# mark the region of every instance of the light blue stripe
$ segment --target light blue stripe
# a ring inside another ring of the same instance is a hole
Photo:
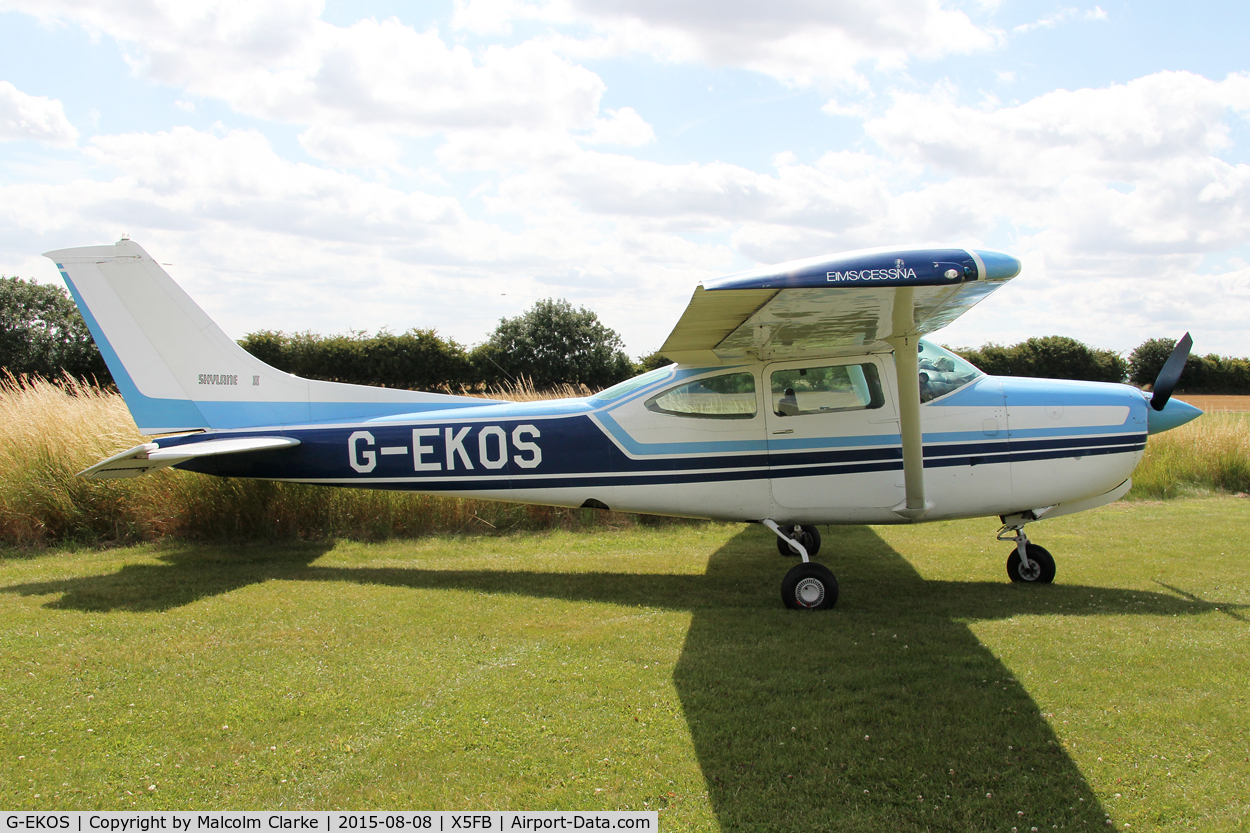
[[[595,415],[597,420],[629,453],[639,456],[645,456],[709,454],[739,452],[761,452],[767,450],[767,441],[760,440],[656,443],[641,443],[631,436],[605,411]]]
[[[901,434],[885,434],[883,435],[864,435],[800,439],[784,439],[772,436],[767,442],[770,447],[777,450],[850,448],[861,447],[901,446]]]
[[[386,414],[366,420],[372,423],[403,422],[412,419],[428,420],[447,419],[514,419],[531,417],[575,415],[588,412],[593,409],[586,399],[561,399],[519,403],[510,402],[480,405],[472,403],[464,405],[453,405],[435,404],[424,410],[413,410],[411,406],[403,406],[409,409],[408,413]]]

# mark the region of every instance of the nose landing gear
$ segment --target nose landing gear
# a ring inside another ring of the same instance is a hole
[[[1011,582],[1047,584],[1054,582],[1056,567],[1054,558],[1046,549],[1029,541],[1023,527],[1027,521],[1019,516],[1013,516],[1009,519],[1004,517],[1004,524],[997,536],[998,540],[1013,542],[1015,545],[1007,561],[1007,571]]]

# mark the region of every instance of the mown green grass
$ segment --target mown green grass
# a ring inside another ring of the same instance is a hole
[[[0,561],[0,803],[13,808],[367,808],[658,809],[663,830],[968,830],[1131,829],[1236,830],[1250,824],[1246,638],[1250,583],[1240,530],[1250,521],[1250,500],[1216,498],[1113,506],[1034,525],[1029,533],[1059,558],[1056,586],[1011,586],[992,519],[895,528],[828,528],[820,559],[839,575],[843,595],[836,610],[814,615],[782,610],[777,588],[786,567],[765,529],[725,525],[429,538],[408,542],[233,545],[164,544],[108,551],[12,552]]]

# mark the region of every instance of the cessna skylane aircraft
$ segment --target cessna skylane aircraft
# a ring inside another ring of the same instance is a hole
[[[1201,411],[1170,397],[1189,351],[1187,334],[1161,372],[1151,397],[1128,385],[987,376],[963,359],[922,337],[946,325],[1020,272],[1020,261],[1001,253],[956,247],[858,251],[757,269],[701,284],[661,350],[673,363],[584,398],[522,403],[307,380],[276,370],[233,342],[139,245],[125,238],[113,245],[50,251],[143,435],[166,435],[108,458],[80,473],[87,478],[125,478],[171,466],[221,476],[482,497],[497,500],[762,523],[776,534],[780,552],[801,558],[782,580],[782,601],[793,609],[827,609],[836,603],[839,588],[831,570],[810,560],[821,546],[817,525],[909,523],[966,517],[1000,516],[999,539],[1013,542],[1007,567],[1011,581],[1050,583],[1056,574],[1053,556],[1025,536],[1025,524],[1105,505],[1125,494],[1148,437],[1194,419]]]

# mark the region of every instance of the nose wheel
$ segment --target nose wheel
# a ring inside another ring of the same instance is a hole
[[[1046,584],[1053,583],[1056,573],[1055,560],[1048,550],[1028,540],[1021,524],[1005,524],[997,536],[999,540],[1010,541],[1015,544],[1007,560],[1007,573],[1012,582]]]
[[[1053,582],[1056,574],[1056,567],[1054,558],[1047,550],[1039,545],[1027,543],[1026,547],[1028,562],[1023,560],[1017,548],[1012,550],[1007,561],[1007,571],[1011,581],[1018,582],[1048,584]]]

